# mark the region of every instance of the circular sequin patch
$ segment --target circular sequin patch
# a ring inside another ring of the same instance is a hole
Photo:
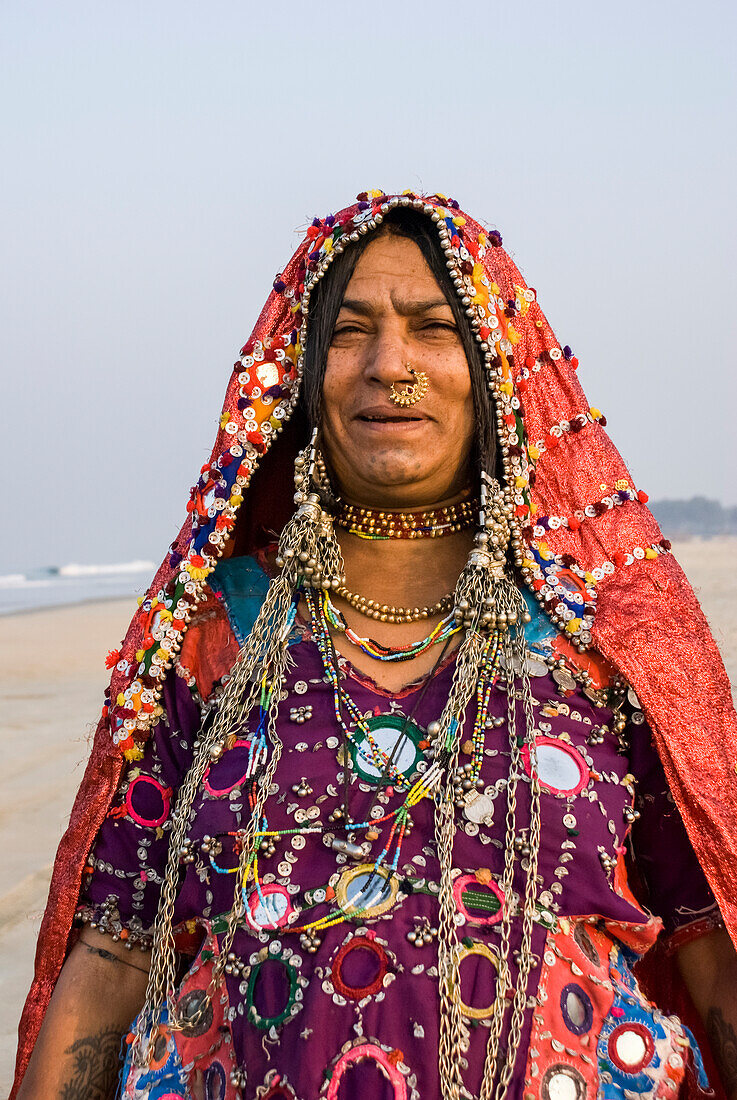
[[[213,1020],[213,1011],[212,1004],[205,990],[197,989],[184,994],[178,1005],[178,1014],[182,1024],[182,1034],[188,1038],[196,1038],[205,1034],[210,1030]]]
[[[651,1061],[655,1052],[655,1047],[653,1037],[648,1029],[644,1024],[634,1021],[630,1021],[616,1026],[610,1033],[607,1044],[608,1055],[616,1067],[629,1074],[637,1074],[647,1066]]]
[[[207,1067],[204,1073],[205,1100],[223,1100],[226,1096],[226,1075],[225,1070],[221,1063],[214,1061]]]
[[[250,749],[250,740],[239,739],[235,741],[230,750],[224,754],[218,761],[208,766],[203,777],[203,785],[208,792],[215,797],[221,797],[228,794],[236,788],[242,786],[248,775],[248,759],[243,752],[237,752],[238,749],[245,750]],[[234,779],[234,768],[236,775]]]
[[[599,969],[602,965],[602,961],[598,952],[584,924],[578,921],[573,928],[573,937],[575,942],[585,957]]]
[[[460,875],[454,882],[453,889],[456,906],[468,923],[480,926],[488,926],[498,923],[503,917],[504,895],[501,889],[494,881],[482,882],[474,874]]]
[[[565,1025],[573,1034],[582,1035],[589,1031],[593,1022],[593,1006],[590,998],[581,986],[576,983],[570,983],[564,987],[561,993],[560,1002],[561,1011]]]
[[[407,1086],[404,1078],[391,1057],[392,1052],[388,1053],[377,1043],[366,1041],[352,1047],[340,1056],[334,1066],[328,1082],[325,1094],[328,1100],[338,1100],[341,1079],[353,1064],[365,1060],[372,1060],[392,1086],[394,1094],[394,1100],[406,1100],[407,1094]]]
[[[341,995],[349,1000],[359,1001],[380,991],[387,971],[389,961],[385,949],[370,935],[356,935],[341,946],[332,964],[331,975],[334,988]]]
[[[246,990],[247,1019],[260,1030],[279,1027],[299,1012],[302,1006],[303,990],[308,981],[299,974],[297,967],[301,962],[301,958],[295,956],[290,948],[274,939],[252,962]]]
[[[498,968],[498,958],[488,945],[479,941],[473,941],[469,944],[462,943],[455,948],[459,974],[464,960],[472,956],[478,956],[492,964],[495,975]],[[493,996],[487,1006],[477,1007],[465,1004],[461,999],[460,1007],[463,1014],[469,1018],[479,1020],[488,1018],[493,1014],[495,997]]]
[[[351,736],[350,750],[355,770],[367,782],[386,785],[396,782],[396,773],[407,781],[413,776],[423,756],[418,744],[424,734],[415,723],[400,715],[382,714],[369,719],[364,723],[371,737],[359,728]],[[389,759],[395,777],[385,773],[384,759]],[[378,758],[374,759],[376,749]]]
[[[151,776],[139,775],[130,782],[125,798],[128,812],[132,819],[139,824],[148,827],[157,827],[163,824],[169,815],[171,791]]]
[[[565,742],[555,738],[543,736],[536,738],[537,773],[540,784],[544,789],[552,793],[570,796],[578,794],[586,785],[589,779],[588,765],[574,748]],[[526,746],[522,750],[525,769],[531,776],[530,749]]]
[[[256,1091],[256,1100],[297,1100],[296,1094],[289,1083],[287,1079],[272,1069],[268,1073],[263,1086]]]
[[[371,863],[363,863],[344,871],[335,888],[336,901],[345,915],[351,917],[360,915],[368,918],[378,916],[389,910],[394,904],[398,891],[398,881],[386,868],[377,868]]]
[[[273,930],[286,924],[289,916],[293,909],[289,893],[286,888],[278,884],[262,884],[259,890],[254,890],[248,895],[246,917],[251,927],[260,930]]]
[[[541,1082],[540,1093],[542,1100],[583,1100],[586,1096],[586,1083],[581,1073],[573,1067],[562,1063],[551,1065],[546,1071]]]

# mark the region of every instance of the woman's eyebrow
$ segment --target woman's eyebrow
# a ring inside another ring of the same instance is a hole
[[[450,307],[448,301],[443,297],[416,301],[404,301],[392,298],[392,303],[397,313],[403,316],[416,316],[441,307]],[[364,316],[373,315],[376,311],[370,302],[358,299],[344,299],[341,305],[341,310],[346,310]]]

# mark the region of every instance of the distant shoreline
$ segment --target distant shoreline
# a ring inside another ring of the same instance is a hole
[[[0,609],[0,621],[6,621],[16,617],[20,618],[35,615],[42,615],[67,611],[74,607],[79,607],[110,604],[115,603],[133,603],[131,615],[136,608],[138,595],[111,595],[94,595],[57,603],[14,609]]]

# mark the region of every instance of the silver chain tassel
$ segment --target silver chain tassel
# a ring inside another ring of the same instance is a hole
[[[439,1071],[443,1100],[460,1100],[467,1093],[463,1084],[463,1049],[467,1046],[468,1030],[463,1020],[460,996],[460,946],[458,941],[452,871],[455,822],[453,776],[456,770],[467,705],[474,693],[488,636],[495,633],[502,652],[508,702],[508,731],[511,756],[505,824],[505,863],[500,885],[505,899],[495,996],[480,1096],[481,1100],[503,1100],[512,1075],[523,1028],[527,986],[532,964],[531,944],[536,901],[540,822],[534,734],[534,716],[529,679],[525,669],[524,623],[531,621],[524,599],[505,571],[510,528],[500,484],[482,472],[479,528],[467,563],[456,585],[454,616],[467,629],[459,651],[451,690],[435,738],[436,760],[443,760],[445,780],[435,799],[435,829],[440,868],[438,964],[440,999]],[[530,839],[531,854],[527,865],[521,909],[522,925],[519,975],[513,994],[506,1055],[500,1063],[500,1046],[507,1013],[507,995],[512,986],[509,964],[512,928],[517,818],[517,787],[523,773],[521,748],[517,736],[515,667],[520,668],[525,730],[523,735],[532,763]]]
[[[135,1061],[140,1067],[148,1063],[150,1040],[156,1028],[161,1005],[166,1005],[172,1031],[192,1026],[202,1018],[219,985],[238,924],[245,912],[245,888],[257,830],[283,747],[276,731],[278,708],[285,681],[287,640],[296,612],[297,591],[303,584],[317,588],[339,587],[344,581],[342,553],[333,532],[332,518],[322,507],[319,494],[312,489],[318,461],[316,429],[308,446],[295,459],[295,501],[298,509],[282,530],[276,561],[282,572],[272,582],[251,631],[232,668],[230,679],[219,697],[214,721],[200,730],[196,755],[179,791],[173,816],[167,863],[154,930],[152,960],[145,1001],[135,1029]],[[191,810],[208,766],[224,752],[229,735],[244,727],[266,684],[268,689],[266,736],[254,809],[244,833],[233,901],[225,933],[208,988],[200,1003],[181,1020],[175,1002],[176,962],[173,921],[179,878],[179,857],[187,839]]]

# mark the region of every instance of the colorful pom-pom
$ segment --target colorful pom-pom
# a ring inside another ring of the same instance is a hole
[[[120,649],[111,649],[107,654],[105,661],[105,666],[107,669],[111,669],[117,664],[120,659]]]

